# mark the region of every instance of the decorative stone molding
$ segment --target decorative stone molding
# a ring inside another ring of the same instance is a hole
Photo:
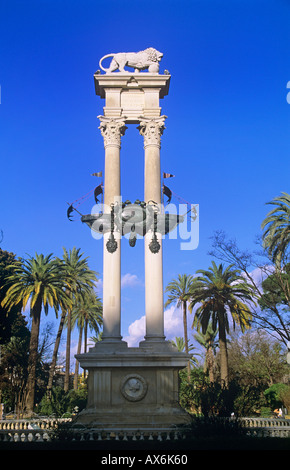
[[[99,128],[102,135],[104,139],[104,147],[113,146],[120,148],[121,146],[121,136],[124,135],[127,128],[125,125],[125,118],[115,119],[107,118],[103,116],[97,116],[100,120],[100,124]]]
[[[121,381],[120,386],[120,390],[122,394],[128,401],[132,401],[134,402],[142,400],[145,396],[147,392],[147,388],[148,388],[146,380],[141,376],[137,374],[129,374],[124,377]]]
[[[144,139],[144,148],[151,146],[156,146],[160,148],[161,144],[161,137],[165,128],[164,122],[167,116],[162,116],[154,119],[143,118],[145,117],[140,117],[140,124],[138,127],[140,133]]]

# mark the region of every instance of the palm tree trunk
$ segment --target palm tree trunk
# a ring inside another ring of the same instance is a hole
[[[185,300],[181,303],[183,303],[183,322],[184,332],[185,350],[186,354],[190,353],[189,352],[188,347],[188,341],[187,322],[187,303]],[[190,361],[188,361],[187,368],[188,382],[190,379]]]
[[[49,392],[52,388],[53,380],[57,360],[58,348],[59,350],[60,341],[63,329],[66,314],[66,310],[62,310],[62,313],[58,331],[56,338],[52,359],[51,365],[50,368],[47,389]]]
[[[209,347],[206,354],[206,359],[205,364],[206,362],[206,368],[208,371],[210,383],[214,383],[214,359],[213,348],[211,347]]]
[[[26,395],[26,402],[25,409],[26,413],[30,416],[33,414],[34,406],[35,391],[36,375],[36,367],[38,359],[38,352],[39,334],[40,326],[41,308],[42,304],[41,300],[41,296],[39,295],[40,300],[37,300],[33,308],[32,313],[32,321],[30,341],[29,351],[28,368],[28,375],[26,387],[27,390]]]
[[[88,321],[86,317],[85,322],[84,337],[84,351],[86,354],[87,350],[87,341],[88,325]]]
[[[224,320],[220,318],[219,323],[219,337],[220,359],[220,365],[221,381],[221,385],[225,387],[226,388],[228,388],[228,355],[227,348],[226,333],[225,329]]]
[[[67,334],[66,353],[66,365],[65,372],[64,391],[68,393],[69,387],[70,365],[70,357],[71,337],[71,312],[69,308],[68,312],[67,321]]]
[[[87,342],[88,326],[88,320],[89,319],[85,318],[84,335],[84,351],[86,354],[87,350]],[[85,368],[83,371],[84,379],[87,375],[87,371]]]
[[[79,366],[79,362],[76,358],[75,366],[74,383],[74,389],[77,390],[78,386],[78,380]],[[82,335],[83,331],[83,327],[81,326],[80,325],[79,338],[78,343],[77,354],[80,354],[81,352]]]

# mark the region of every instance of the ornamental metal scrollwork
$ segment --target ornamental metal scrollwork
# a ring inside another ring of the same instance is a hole
[[[138,235],[143,236],[147,233],[152,232],[152,238],[149,244],[149,248],[152,253],[158,253],[160,249],[160,244],[156,235],[157,233],[164,235],[173,230],[178,224],[183,222],[185,216],[165,213],[161,213],[160,205],[153,201],[149,201],[147,204],[143,201],[137,200],[133,203],[128,200],[124,202],[117,202],[111,205],[110,212],[88,215],[83,215],[80,219],[85,223],[93,230],[99,233],[111,233],[106,245],[107,250],[112,254],[117,248],[117,243],[113,234],[118,232],[122,236],[129,235],[129,245],[134,248]]]

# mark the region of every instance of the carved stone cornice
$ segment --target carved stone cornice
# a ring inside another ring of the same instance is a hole
[[[161,116],[154,119],[144,118],[146,117],[140,117],[140,124],[138,127],[140,133],[144,139],[144,148],[151,146],[156,146],[160,148],[161,144],[161,136],[165,128],[164,121],[165,123],[166,116]]]
[[[102,135],[104,139],[104,147],[112,146],[120,148],[121,146],[121,136],[124,135],[127,128],[125,124],[125,118],[108,118],[104,116],[97,116],[100,120],[100,124],[99,128]]]

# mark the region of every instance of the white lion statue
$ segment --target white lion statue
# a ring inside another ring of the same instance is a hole
[[[107,73],[111,73],[119,69],[120,72],[127,72],[124,69],[125,66],[133,67],[136,73],[140,71],[148,68],[149,73],[159,73],[159,63],[163,57],[162,53],[151,47],[139,52],[109,54],[102,57],[99,63],[101,69]],[[102,65],[102,61],[109,57],[113,57],[109,68],[105,69]]]

